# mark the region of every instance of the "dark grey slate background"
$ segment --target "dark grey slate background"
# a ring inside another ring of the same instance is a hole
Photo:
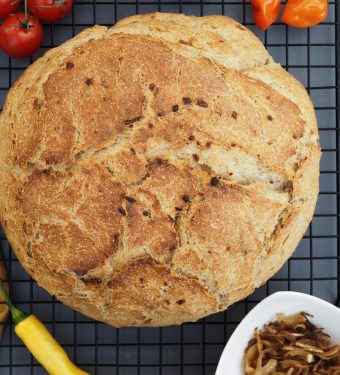
[[[43,46],[34,59],[53,45],[57,45],[95,23],[111,25],[118,19],[137,13],[145,13],[160,10],[166,12],[181,12],[194,15],[225,14],[249,26],[267,46],[272,56],[302,82],[310,92],[317,111],[323,155],[321,163],[321,189],[314,220],[291,260],[267,283],[246,300],[233,305],[227,312],[214,315],[198,322],[160,329],[138,328],[115,329],[88,319],[57,302],[31,280],[21,267],[11,251],[3,233],[0,231],[1,250],[12,282],[12,298],[22,309],[35,314],[45,322],[73,359],[86,370],[97,375],[157,375],[188,375],[213,374],[220,355],[228,338],[238,323],[253,306],[267,295],[280,290],[293,290],[313,294],[334,303],[340,290],[340,254],[338,240],[340,234],[339,182],[339,23],[338,4],[332,0],[329,4],[329,17],[322,24],[309,30],[292,29],[280,24],[275,24],[265,33],[258,30],[252,23],[252,15],[249,2],[215,0],[195,1],[115,0],[77,0],[72,13],[55,26],[46,25]],[[13,332],[13,327],[8,325],[0,351],[0,375],[37,375],[46,374],[31,357]],[[7,91],[33,59],[13,60],[0,52],[0,108],[2,108]]]

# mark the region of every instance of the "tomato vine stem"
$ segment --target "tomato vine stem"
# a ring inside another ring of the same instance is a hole
[[[27,31],[29,28],[29,20],[28,11],[27,0],[24,0],[25,21],[25,27]]]

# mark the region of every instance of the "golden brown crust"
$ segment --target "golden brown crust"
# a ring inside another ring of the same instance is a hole
[[[96,26],[48,53],[29,68],[10,91],[1,117],[0,136],[0,218],[7,236],[23,266],[45,288],[66,304],[87,315],[115,326],[161,326],[192,321],[219,310],[246,296],[273,274],[293,252],[311,220],[317,196],[320,153],[315,116],[310,100],[302,86],[273,61],[257,38],[245,27],[226,17],[190,17],[171,14],[152,14],[127,18],[110,29]]]

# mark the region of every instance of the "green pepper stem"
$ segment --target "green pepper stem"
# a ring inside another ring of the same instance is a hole
[[[15,307],[13,305],[10,300],[9,296],[2,280],[0,278],[0,291],[2,292],[5,302],[8,306],[12,316],[13,320],[15,324],[16,325],[22,321],[27,318],[28,315],[23,312]]]

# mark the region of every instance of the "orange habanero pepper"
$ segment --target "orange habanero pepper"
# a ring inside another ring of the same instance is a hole
[[[276,19],[280,10],[281,0],[251,0],[251,4],[253,9],[253,17],[254,21],[261,30],[266,30]]]
[[[316,25],[317,24],[324,20],[327,16],[328,7],[327,0],[288,0],[283,12],[281,19],[283,23],[292,26],[299,28],[304,28]]]

